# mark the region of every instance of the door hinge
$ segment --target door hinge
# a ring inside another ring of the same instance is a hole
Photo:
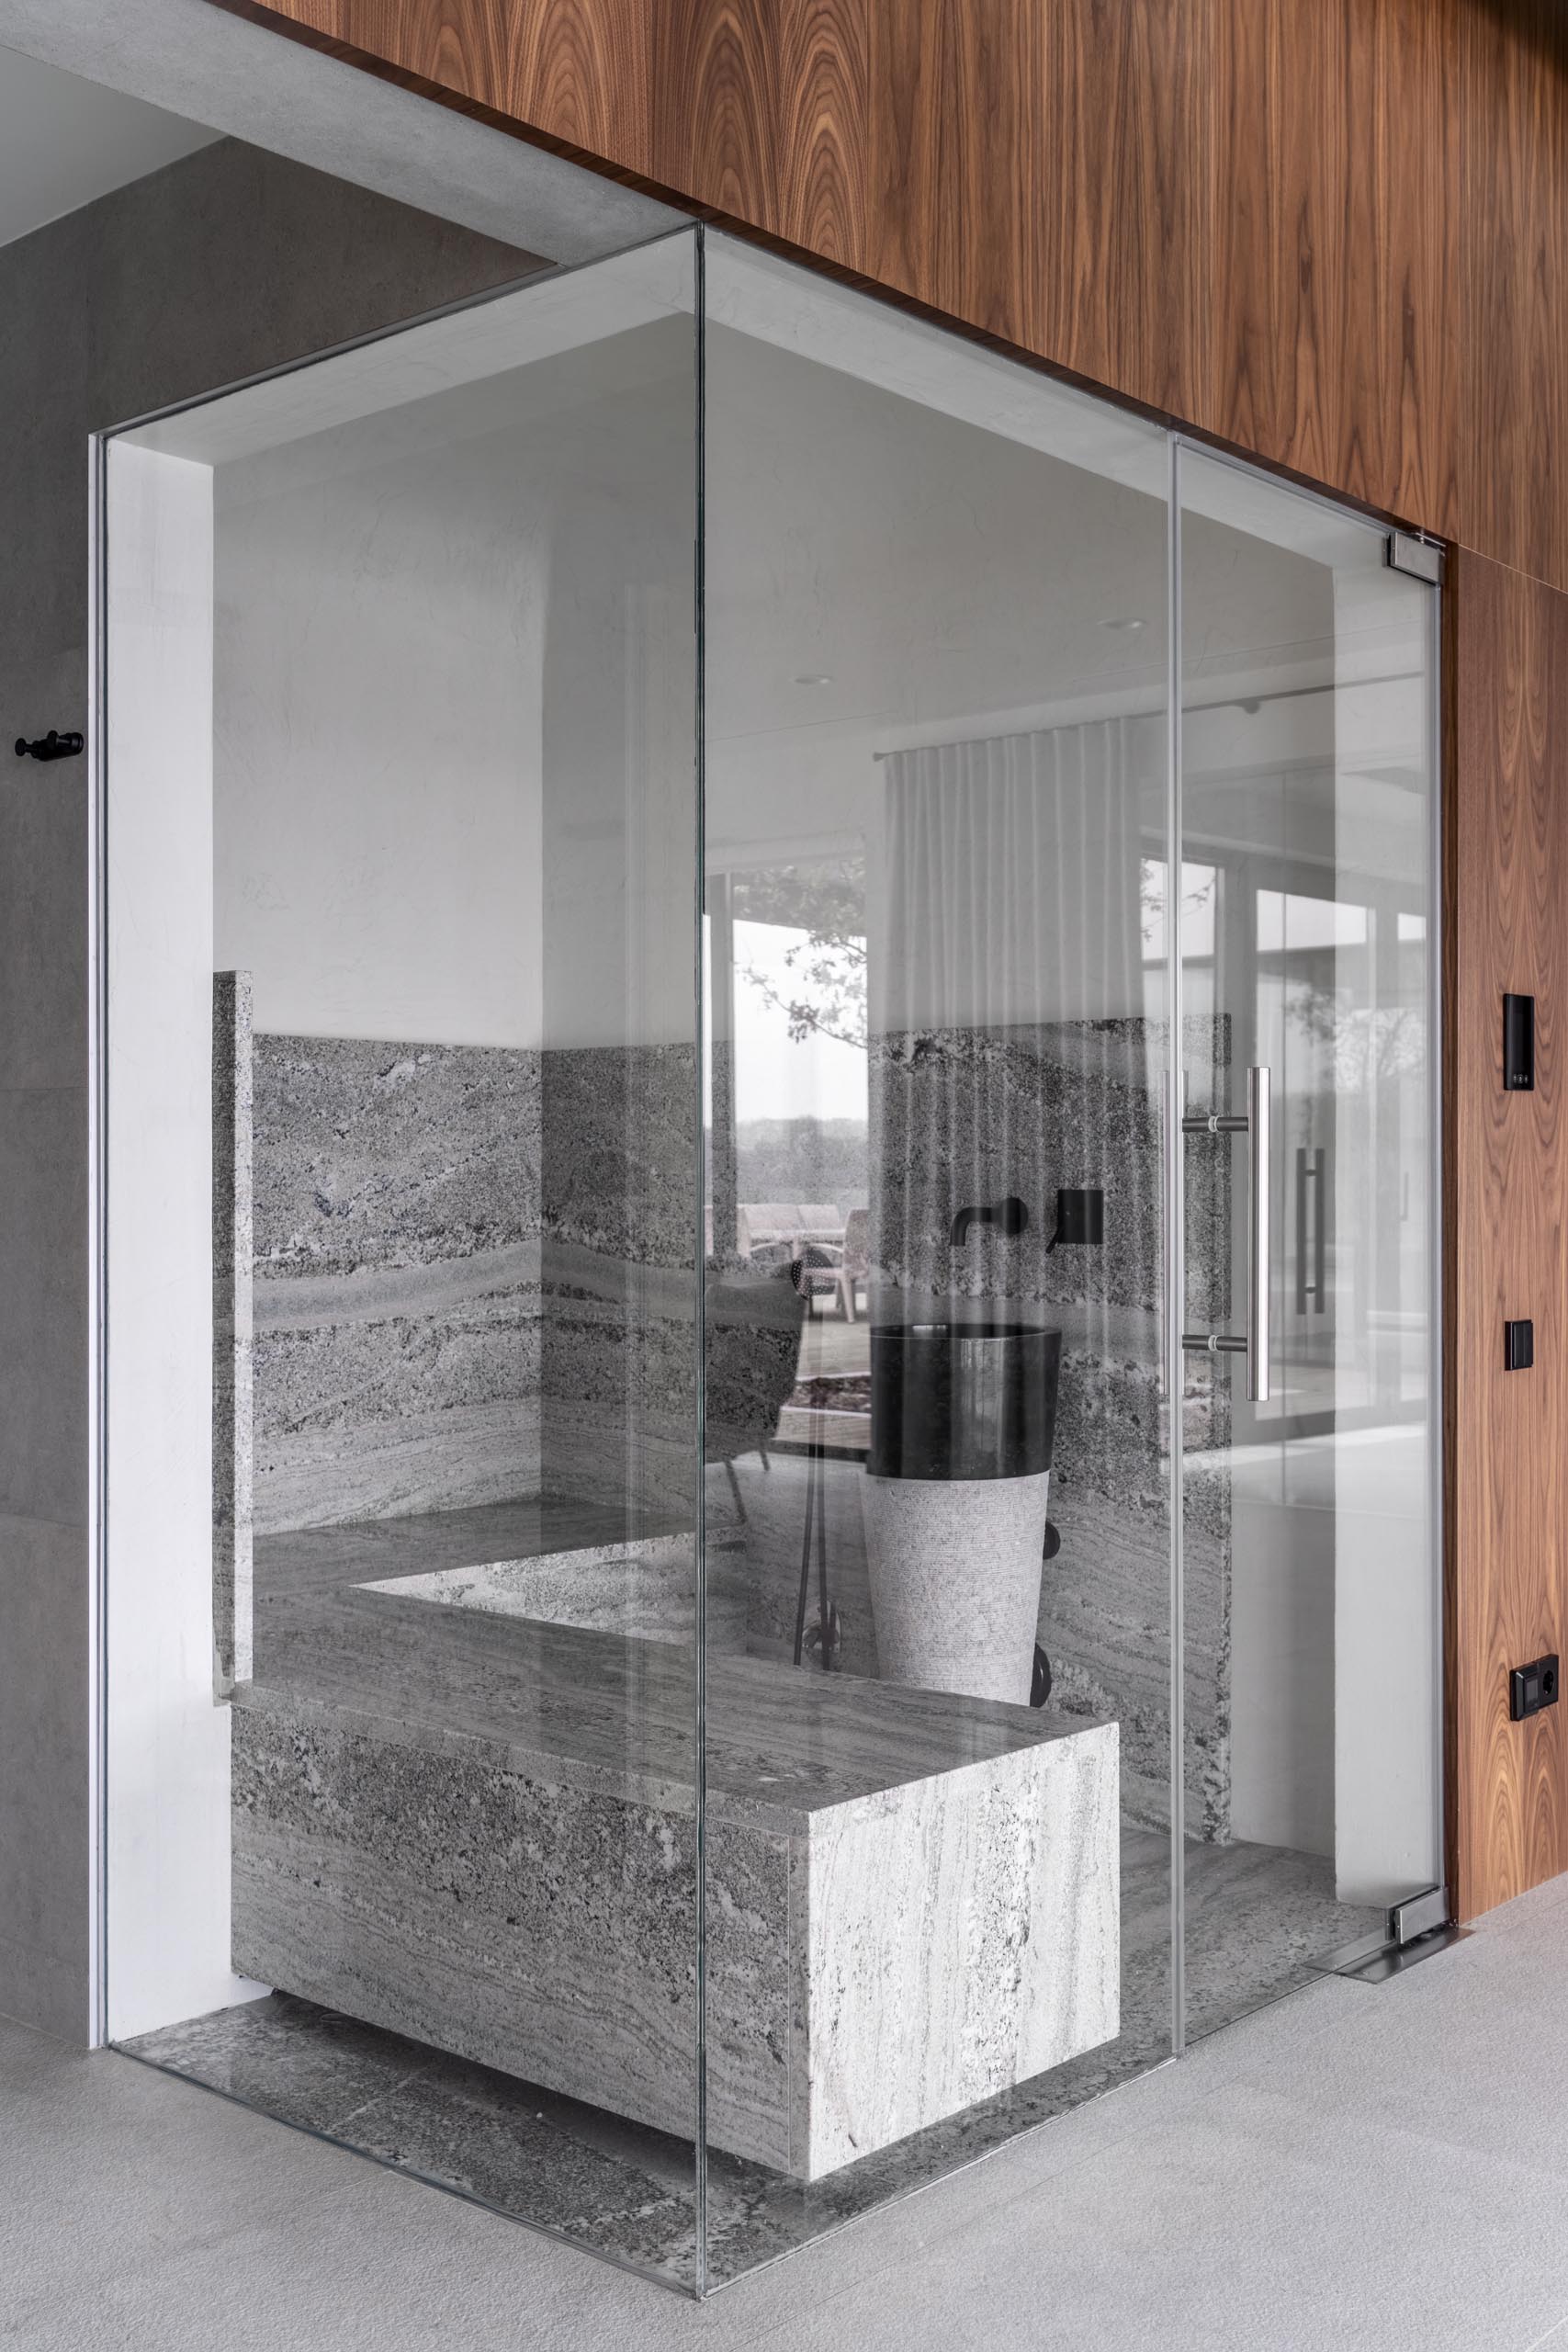
[[[1402,1948],[1428,1933],[1448,1924],[1452,1915],[1447,1887],[1439,1884],[1392,1906],[1389,1915],[1390,1939]]]
[[[1450,1928],[1451,1907],[1447,1886],[1437,1885],[1393,1905],[1387,1910],[1385,1926],[1329,1954],[1322,1965],[1328,1971],[1370,1983],[1379,1982],[1435,1950],[1445,1948],[1463,1932]]]
[[[1383,542],[1385,566],[1432,585],[1441,586],[1444,575],[1445,552],[1442,545],[1414,534],[1392,530]]]

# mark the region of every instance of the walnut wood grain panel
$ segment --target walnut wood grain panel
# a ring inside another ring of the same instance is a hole
[[[1030,346],[1087,378],[1196,424],[1212,406],[1214,360],[1213,279],[1216,100],[1223,15],[1218,0],[1191,0],[1184,6],[1074,0],[1043,12],[1050,34],[1044,137],[1052,165]]]
[[[313,44],[417,91],[589,160],[611,165],[618,175],[646,180],[650,172],[656,13],[637,0],[216,0],[231,13],[297,34]]]
[[[1208,374],[1209,306],[1194,278],[1204,251],[1201,227],[1208,160],[1208,36],[1213,0],[1175,11],[1155,0],[1063,0],[1048,9],[1020,0],[884,0],[872,9],[871,169],[866,274],[1080,375],[1174,414],[1195,415]]]
[[[1218,125],[1213,220],[1214,409],[1201,420],[1223,437],[1378,508],[1414,519],[1446,536],[1453,529],[1458,348],[1454,329],[1459,247],[1456,12],[1450,0],[1224,0],[1226,22],[1214,46],[1224,98]]]
[[[1457,134],[1453,110],[1455,0],[669,0],[657,11],[604,0],[234,0],[458,104],[483,107],[547,142],[593,154],[655,188],[831,262],[1087,378],[1430,528],[1452,526]]]
[[[865,20],[859,10],[831,0],[676,0],[661,24],[652,135],[656,175],[711,209],[848,269],[862,273],[865,264],[869,63]]]
[[[1565,1129],[1568,861],[1568,597],[1477,557],[1461,554],[1450,575],[1450,752],[1446,868],[1447,1231],[1457,1240],[1447,1271],[1447,1572],[1450,1849],[1460,1916],[1469,1917],[1568,1867],[1568,1719],[1560,1706],[1519,1725],[1507,1720],[1508,1668],[1564,1646],[1565,1546],[1568,1540],[1568,1134]],[[1506,1094],[1501,1087],[1501,999],[1511,989],[1537,996],[1537,1081],[1534,1092]],[[1536,1320],[1535,1370],[1503,1371],[1502,1322],[1521,1315]]]
[[[1557,0],[222,0],[407,83],[846,268],[1342,492],[1568,586],[1568,378],[1558,327],[1568,302],[1568,35]]]
[[[1568,368],[1562,322],[1568,304],[1568,27],[1555,0],[1524,0],[1506,6],[1472,0],[1463,12],[1461,64],[1463,121],[1462,201],[1466,235],[1461,323],[1467,365],[1458,533],[1467,543],[1558,587],[1568,587]]]

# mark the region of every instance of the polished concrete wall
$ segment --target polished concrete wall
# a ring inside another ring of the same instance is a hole
[[[0,740],[86,726],[89,433],[524,273],[529,255],[232,141],[222,141],[0,251]],[[88,800],[85,762],[43,765],[0,762],[0,2010],[83,2040],[90,2027],[90,1775]]]

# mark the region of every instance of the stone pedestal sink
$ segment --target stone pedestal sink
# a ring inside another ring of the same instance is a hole
[[[881,1675],[886,1679],[1025,1705],[1030,1697],[1059,1373],[1061,1332],[1017,1325],[930,1323],[874,1328],[871,1335],[872,1429],[865,1482],[864,1512],[873,1611]]]

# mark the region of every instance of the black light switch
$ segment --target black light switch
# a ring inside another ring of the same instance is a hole
[[[1534,997],[1529,995],[1504,994],[1504,1086],[1506,1091],[1534,1091]]]
[[[1506,1370],[1515,1371],[1531,1368],[1534,1361],[1533,1341],[1533,1320],[1524,1319],[1505,1322],[1505,1365]]]

